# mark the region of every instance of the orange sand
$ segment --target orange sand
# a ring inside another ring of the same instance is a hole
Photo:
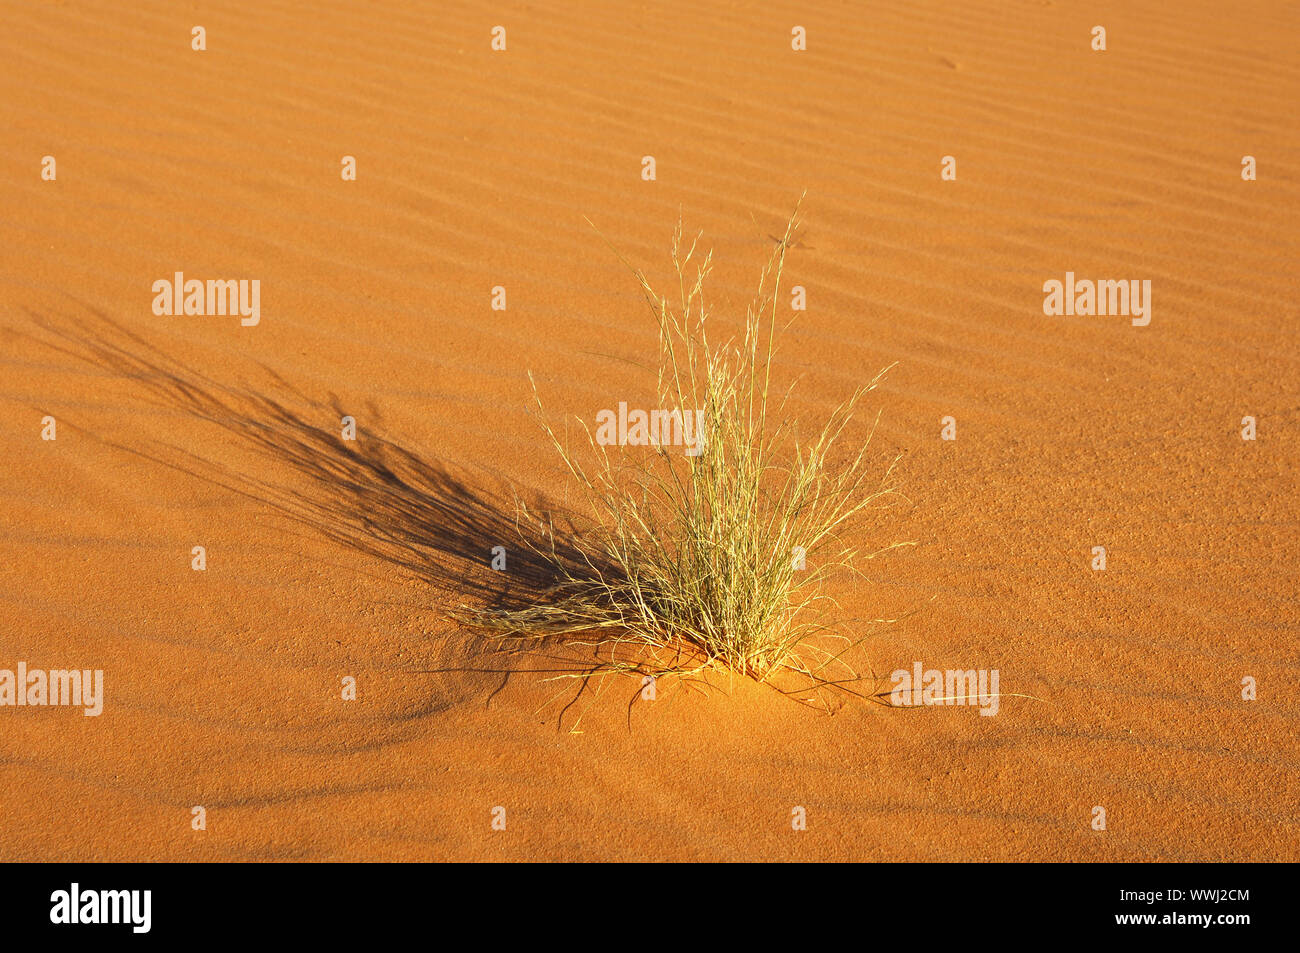
[[[6,461],[0,533],[0,666],[103,668],[108,699],[98,719],[63,708],[0,708],[0,859],[1300,859],[1297,432],[1300,8],[1279,2],[769,4],[469,3],[135,3],[130,10],[70,0],[5,4],[0,44],[0,430]],[[901,448],[905,503],[866,526],[861,547],[912,539],[838,594],[851,632],[880,616],[859,659],[879,673],[913,666],[999,669],[1005,698],[995,718],[963,706],[904,711],[852,702],[830,717],[758,684],[721,678],[708,696],[665,684],[657,701],[630,704],[639,685],[622,677],[575,700],[574,684],[486,672],[480,641],[445,621],[444,609],[482,582],[511,489],[563,499],[566,483],[528,410],[530,369],[552,412],[585,415],[647,392],[656,334],[631,278],[587,223],[660,279],[677,210],[715,248],[717,313],[743,305],[789,209],[804,188],[807,227],[788,267],[810,300],[782,352],[784,371],[804,374],[795,409],[813,420],[886,363],[901,362],[878,397],[880,459]],[[1121,317],[1044,317],[1041,284],[1065,274],[1153,280],[1153,323],[1138,329]],[[198,278],[260,278],[262,319],[153,315],[151,283],[179,270]],[[366,543],[366,532],[411,532],[432,538],[407,561]],[[329,440],[345,412],[359,421],[358,459]],[[276,399],[286,414],[249,402],[211,403],[241,386]],[[152,349],[178,364],[165,373],[133,363]],[[957,156],[958,180],[940,182],[939,159]],[[807,27],[808,51],[790,51],[791,25]],[[359,701],[339,700],[342,676],[358,678]],[[1108,28],[1107,52],[1088,48],[1093,24]],[[507,52],[488,49],[495,24],[508,27]],[[1244,154],[1258,157],[1259,181],[1240,179]],[[508,311],[488,309],[494,285],[508,288]],[[357,157],[357,181],[340,180],[341,156]],[[1238,436],[1245,414],[1260,421],[1255,443]],[[938,439],[943,416],[957,418],[958,440]],[[207,28],[207,51],[190,50],[193,24]],[[189,568],[194,545],[207,547],[207,572]],[[1090,569],[1092,546],[1107,547],[1107,571]],[[44,415],[58,419],[57,441],[39,439]],[[207,831],[191,830],[191,806],[207,808]],[[639,177],[645,154],[657,157],[657,182]],[[57,181],[40,180],[45,154],[57,157]],[[1258,701],[1240,699],[1245,675],[1258,680]],[[807,808],[807,831],[790,829],[794,805]],[[1107,808],[1107,831],[1090,829],[1094,805]],[[489,828],[496,805],[507,807],[507,830]]]

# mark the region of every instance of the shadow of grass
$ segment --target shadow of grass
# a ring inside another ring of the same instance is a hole
[[[577,537],[573,519],[540,499],[525,501],[534,512],[547,512],[555,527],[554,539],[529,537],[529,523],[515,519],[517,503],[475,488],[446,464],[424,456],[374,431],[373,424],[357,430],[356,440],[343,440],[339,422],[347,412],[335,397],[328,402],[311,399],[265,365],[257,365],[276,394],[223,383],[175,359],[96,308],[84,305],[89,313],[74,332],[28,310],[49,347],[139,385],[156,402],[221,428],[242,446],[268,459],[285,478],[265,479],[242,473],[221,462],[164,444],[153,451],[119,444],[113,446],[251,498],[339,545],[394,566],[430,587],[446,614],[462,606],[509,610],[543,604],[563,576],[562,566],[576,573],[594,570],[589,558],[569,542]],[[486,636],[452,622],[442,656],[450,664],[420,674],[501,673],[501,682],[488,696],[489,703],[517,670],[591,676],[602,664],[560,645],[542,648],[535,641]],[[492,546],[508,548],[508,573],[490,569]],[[587,691],[589,677],[574,678],[574,697],[560,710],[560,718]],[[556,667],[519,666],[525,656],[535,662],[549,659]],[[616,566],[595,564],[595,571],[617,575]]]

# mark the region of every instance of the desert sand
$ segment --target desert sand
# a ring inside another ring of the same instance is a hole
[[[767,4],[479,3],[136,3],[131,6],[5,2],[0,45],[0,424],[6,465],[0,527],[0,665],[104,670],[104,711],[0,707],[0,859],[13,860],[673,859],[678,860],[1295,860],[1300,858],[1300,549],[1297,500],[1300,8],[1283,2]],[[801,378],[793,410],[813,421],[884,366],[899,362],[871,402],[879,461],[900,452],[901,503],[871,517],[861,548],[908,540],[836,591],[863,670],[997,668],[1004,693],[996,718],[959,705],[906,710],[850,699],[830,714],[762,684],[718,674],[707,692],[667,683],[647,702],[633,677],[552,681],[552,652],[502,659],[445,613],[494,585],[490,547],[510,544],[511,494],[572,504],[564,473],[530,412],[530,370],[551,414],[582,416],[650,393],[657,334],[632,277],[594,230],[660,280],[677,215],[715,252],[711,300],[720,317],[743,307],[796,199],[804,192],[804,226],[786,267],[808,296],[779,360]],[[1151,318],[1043,314],[1043,282],[1066,275],[1152,281]],[[179,271],[200,279],[259,279],[260,317],[154,314],[152,284]],[[356,419],[357,442],[339,441],[342,416]],[[1107,50],[1091,49],[1092,26],[1105,25]],[[793,26],[806,27],[807,50],[791,50]]]

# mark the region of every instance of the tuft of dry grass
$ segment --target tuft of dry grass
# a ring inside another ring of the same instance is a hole
[[[547,420],[534,380],[533,389],[542,426],[590,509],[590,523],[558,546],[553,520],[519,503],[518,519],[528,526],[523,538],[543,541],[531,548],[551,569],[556,583],[523,608],[462,607],[457,617],[509,640],[555,639],[598,647],[606,671],[693,675],[715,664],[764,682],[783,672],[800,674],[818,684],[841,684],[856,677],[842,659],[845,650],[862,639],[836,634],[825,619],[834,602],[823,592],[826,581],[839,571],[860,572],[860,562],[905,543],[892,543],[865,554],[845,540],[865,510],[889,503],[897,457],[873,470],[866,457],[875,423],[860,446],[846,450],[844,436],[864,397],[879,385],[888,367],[839,404],[809,439],[787,413],[793,383],[776,399],[772,365],[785,324],[776,314],[785,260],[798,226],[797,206],[761,275],[741,333],[717,340],[704,293],[713,255],[698,252],[699,234],[686,246],[679,220],[671,245],[676,284],[671,297],[657,293],[640,269],[632,268],[658,325],[660,342],[657,389],[660,410],[699,413],[696,455],[666,446],[608,447],[581,421],[587,439],[576,451]]]

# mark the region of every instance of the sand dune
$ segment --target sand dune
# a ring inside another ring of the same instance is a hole
[[[6,5],[0,44],[0,355],[5,504],[0,519],[0,666],[103,668],[107,693],[101,717],[58,708],[0,708],[0,858],[10,859],[996,859],[1167,860],[1300,858],[1300,548],[1296,475],[1300,184],[1300,10],[1288,3],[1001,3],[811,4],[415,4],[135,3],[127,11],[74,2]],[[503,661],[444,612],[495,582],[486,560],[510,528],[510,494],[566,502],[566,481],[529,410],[531,370],[552,413],[582,415],[651,393],[656,332],[631,277],[585,220],[657,280],[668,274],[667,243],[679,213],[715,251],[714,308],[743,308],[771,242],[803,191],[806,226],[787,266],[809,297],[780,360],[802,379],[793,410],[814,419],[888,363],[900,362],[877,397],[880,459],[899,451],[905,502],[868,525],[864,548],[915,539],[837,590],[850,629],[871,632],[858,661],[866,669],[998,669],[1006,693],[996,718],[966,706],[907,711],[850,702],[830,716],[759,684],[717,675],[712,693],[669,684],[649,703],[629,677],[583,692],[536,671],[560,664],[546,653]],[[1151,280],[1151,318],[1043,315],[1044,280],[1078,277]],[[259,279],[261,318],[154,314],[152,284],[178,271],[199,279]],[[336,440],[343,414],[358,422],[355,449]],[[339,699],[344,675],[358,679],[358,701]],[[790,50],[794,24],[807,27],[808,50]],[[1107,51],[1089,48],[1094,24],[1107,27]],[[940,180],[942,156],[957,158],[957,180]],[[1257,157],[1258,181],[1242,181],[1244,155]],[[496,24],[507,26],[506,52],[488,45]],[[1258,440],[1240,438],[1243,416],[1258,419]],[[792,807],[807,809],[807,831],[791,830]],[[340,178],[342,156],[356,157],[356,181]],[[191,570],[192,547],[206,547],[207,570]],[[1092,570],[1092,547],[1107,547],[1107,570]],[[193,25],[206,28],[206,51],[190,49]],[[944,416],[956,418],[957,440],[939,439]]]

